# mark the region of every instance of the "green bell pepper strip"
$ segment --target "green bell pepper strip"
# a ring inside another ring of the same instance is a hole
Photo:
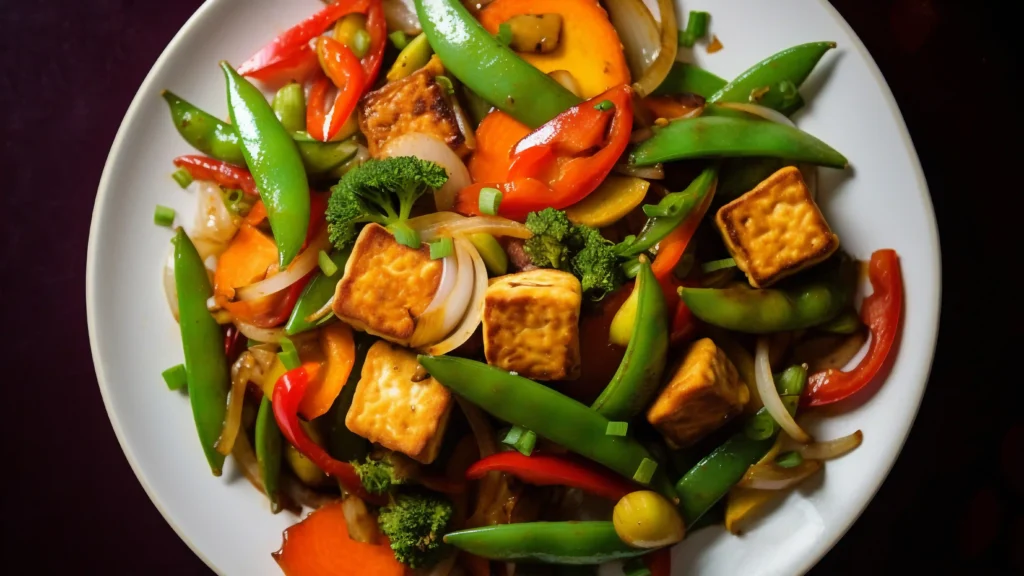
[[[231,121],[239,135],[243,155],[266,208],[273,235],[279,251],[279,265],[283,269],[298,255],[305,241],[310,217],[310,193],[305,171],[296,144],[277,118],[262,92],[241,76],[226,62],[222,61],[221,66],[225,75]]]
[[[178,229],[172,241],[174,245],[174,273],[179,309],[179,322],[183,346],[190,402],[200,441],[212,473],[220,477],[225,457],[214,448],[222,432],[227,408],[227,397],[230,384],[230,370],[225,351],[223,332],[208,310],[206,301],[214,295],[206,268],[194,245],[182,228]]]
[[[638,290],[638,302],[628,345],[620,365],[611,381],[596,400],[591,408],[610,420],[627,421],[644,409],[659,387],[666,362],[669,339],[668,312],[661,285],[656,279],[646,258],[642,258],[634,290]]]
[[[347,249],[342,251],[334,250],[330,255],[331,261],[336,265],[338,269],[333,276],[328,277],[321,271],[317,271],[315,276],[308,283],[299,297],[285,326],[285,333],[290,336],[313,329],[326,323],[333,317],[333,312],[312,323],[304,320],[310,315],[319,310],[334,296],[337,285],[341,279],[352,249]]]
[[[632,547],[620,540],[611,521],[587,521],[583,522],[534,522],[507,524],[468,529],[450,533],[444,536],[444,542],[468,553],[492,560],[507,561],[534,561],[552,564],[597,564],[644,555],[652,550]]]
[[[260,475],[266,494],[270,500],[272,512],[276,514],[282,509],[278,495],[280,479],[282,448],[282,435],[274,418],[271,400],[264,395],[257,414],[255,426],[255,450]]]
[[[218,160],[244,166],[245,160],[241,150],[238,134],[232,126],[193,105],[170,91],[164,90],[161,94],[169,106],[175,128],[188,143],[201,152]]]
[[[653,136],[636,147],[631,154],[630,163],[635,166],[647,166],[659,163],[685,159],[719,157],[773,157],[844,169],[849,163],[844,156],[817,138],[793,127],[761,120],[718,116],[703,116],[695,118],[675,121],[662,128],[655,128]]]
[[[856,268],[848,257],[840,253],[804,279],[787,282],[785,287],[765,289],[731,288],[697,288],[679,287],[679,294],[694,315],[709,324],[744,333],[762,334],[813,327],[833,319],[852,303],[856,281]]]
[[[655,96],[672,95],[686,93],[697,94],[706,98],[710,97],[728,84],[726,80],[719,77],[711,72],[691,64],[677,61],[673,65],[668,75],[665,79],[651,95]]]
[[[304,131],[306,127],[306,106],[304,90],[302,85],[296,82],[292,82],[280,88],[276,93],[271,104],[276,116],[287,131],[292,132]]]
[[[780,429],[776,423],[770,434],[760,439],[753,438],[744,430],[737,432],[687,472],[675,485],[680,501],[679,507],[685,523],[688,528],[725,495],[743,476],[749,467],[756,464],[771,448]],[[795,415],[801,394],[807,382],[807,370],[801,366],[793,366],[775,377],[776,387],[790,415]],[[761,418],[774,422],[764,407],[750,419]]]
[[[629,257],[635,256],[653,248],[682,223],[704,200],[709,192],[716,187],[718,168],[715,164],[704,169],[685,190],[668,194],[656,205],[645,205],[643,209],[649,218],[639,235],[630,242],[619,245],[616,250],[623,256]]]
[[[793,88],[799,88],[825,53],[836,47],[836,42],[813,42],[792,47],[777,53],[756,64],[710,96],[709,102],[751,102],[777,110],[789,115],[803,104],[797,92],[788,92],[782,87],[789,82]],[[765,88],[769,90],[759,96],[754,95]]]
[[[425,35],[434,51],[440,58],[448,72],[483,99],[531,128],[536,128],[582,101],[553,79],[525,61],[491,35],[470,13],[459,0],[415,0],[416,10]]]
[[[377,339],[356,332],[356,354],[354,363],[348,379],[342,388],[328,412],[323,417],[327,423],[326,450],[331,457],[343,462],[361,461],[369,451],[369,441],[349,430],[345,423],[346,418],[353,401],[358,382],[359,382],[367,351]]]
[[[437,380],[464,398],[500,419],[533,431],[538,435],[605,466],[627,478],[631,479],[645,458],[654,460],[650,453],[632,437],[606,436],[609,419],[586,406],[546,386],[483,363],[457,357],[419,355],[419,362]],[[663,470],[658,469],[650,485],[652,489],[674,501],[675,496]]]

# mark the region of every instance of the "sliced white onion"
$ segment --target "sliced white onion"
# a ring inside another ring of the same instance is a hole
[[[658,25],[654,17],[642,0],[621,0],[603,3],[622,43],[631,74],[633,78],[640,78],[656,59],[661,49],[661,37]]]
[[[506,236],[524,239],[533,235],[524,224],[501,217],[482,215],[483,216],[448,218],[437,217],[435,221],[426,220],[419,222],[412,220],[408,221],[420,234],[422,241],[427,242],[435,240],[440,237],[481,233],[487,233],[497,237]]]
[[[488,278],[485,265],[479,254],[465,238],[455,236],[456,245],[467,251],[473,262],[475,281],[473,287],[471,300],[461,321],[451,334],[442,341],[426,349],[425,352],[432,355],[443,355],[459,347],[471,337],[480,323],[482,316],[485,292],[488,286]]]
[[[448,175],[448,181],[434,193],[435,203],[438,211],[452,210],[454,203],[458,191],[472,183],[468,169],[456,153],[449,148],[444,142],[430,135],[414,132],[410,132],[393,139],[387,143],[381,153],[382,157],[412,156],[420,159],[434,162],[445,168]]]
[[[582,97],[582,90],[576,78],[568,70],[561,69],[557,70],[554,70],[548,73],[549,76],[580,99]]]
[[[313,323],[317,322],[325,317],[333,311],[333,306],[335,299],[336,293],[334,293],[321,308],[304,318],[304,321],[308,323]]]
[[[766,490],[784,490],[795,486],[810,476],[822,469],[822,463],[817,460],[803,460],[799,465],[788,468],[781,467],[774,463],[758,464],[749,468],[737,486],[743,488]]]
[[[651,127],[643,127],[633,131],[630,136],[630,143],[635,144],[642,142],[652,137],[654,133]]]
[[[472,288],[472,278],[470,274],[459,274],[463,271],[469,272],[473,267],[469,256],[456,245],[453,253],[444,258],[441,281],[431,302],[417,320],[416,328],[410,340],[410,347],[418,347],[436,342],[449,333],[464,313]]]
[[[238,230],[240,223],[240,219],[229,211],[224,203],[221,188],[211,181],[198,180],[196,184],[197,198],[197,210],[193,229],[189,235],[200,256],[204,261],[210,256],[219,256],[226,248]]]
[[[382,5],[383,12],[388,30],[399,30],[408,35],[418,35],[422,30],[416,11],[413,0],[383,0]]]
[[[378,525],[376,518],[370,514],[364,501],[356,496],[348,495],[342,502],[342,509],[349,537],[358,542],[369,544],[376,544],[380,536]]]
[[[750,103],[731,103],[723,102],[715,104],[718,106],[743,112],[754,115],[767,120],[792,127],[796,127],[793,121],[783,114],[771,108],[756,104]]]
[[[653,92],[667,77],[675,61],[678,51],[678,28],[674,0],[658,0],[658,8],[660,15],[660,48],[656,60],[647,67],[642,76],[633,82],[633,88],[636,94],[642,98]]]
[[[808,433],[804,432],[789,413],[783,403],[774,383],[769,361],[769,338],[762,336],[757,339],[755,358],[755,376],[757,389],[766,409],[773,418],[790,437],[799,442],[806,444],[812,440]]]
[[[260,328],[250,324],[235,319],[234,323],[237,329],[245,336],[250,339],[261,342],[278,343],[286,335],[284,327],[272,328]]]
[[[297,282],[318,266],[318,259],[320,250],[327,250],[330,246],[328,231],[325,225],[303,252],[298,255],[295,259],[285,270],[258,282],[236,289],[236,297],[242,301],[249,301],[265,297],[285,289]]]
[[[174,253],[173,248],[168,255],[163,270],[162,277],[165,294],[170,310],[176,321],[179,320],[179,311],[177,293],[174,272]]]
[[[464,136],[465,140],[465,145],[468,150],[472,151],[477,148],[477,140],[475,135],[475,131],[468,115],[457,98],[450,98],[453,110],[459,129]]]
[[[817,460],[825,460],[837,458],[850,452],[860,446],[863,439],[862,431],[858,430],[847,436],[828,441],[823,441],[801,446],[798,450],[803,458]]]
[[[665,175],[664,166],[661,162],[652,165],[640,167],[627,164],[617,164],[612,168],[616,173],[652,180],[657,180],[664,179]]]

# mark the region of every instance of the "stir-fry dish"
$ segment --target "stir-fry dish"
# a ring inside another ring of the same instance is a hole
[[[627,574],[670,574],[669,548],[703,525],[720,523],[737,535],[770,503],[861,443],[862,433],[816,441],[800,423],[801,415],[876,386],[897,334],[903,295],[898,257],[882,249],[860,263],[847,253],[816,203],[816,170],[846,170],[848,159],[789,119],[806,104],[799,87],[835,43],[819,41],[782,50],[728,81],[690,63],[687,48],[712,50],[707,13],[692,12],[683,23],[670,0],[659,0],[657,20],[640,0],[501,0],[465,5],[456,0],[338,0],[278,36],[239,66],[222,62],[229,117],[221,120],[168,90],[163,92],[177,131],[198,153],[176,157],[174,179],[197,196],[197,217],[189,233],[177,226],[163,278],[171,309],[180,326],[185,362],[163,373],[168,386],[188,394],[204,456],[217,477],[229,456],[275,512],[296,515],[275,558],[285,574],[586,574],[605,562],[624,561]],[[154,220],[172,227],[176,213],[161,205]],[[865,275],[872,287],[858,308],[856,295]]]

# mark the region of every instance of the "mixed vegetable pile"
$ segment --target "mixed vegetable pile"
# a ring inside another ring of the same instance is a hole
[[[198,195],[198,215],[190,234],[177,227],[163,277],[170,306],[180,325],[185,362],[163,373],[169,387],[188,392],[205,458],[216,476],[230,454],[248,480],[268,498],[272,512],[316,510],[287,530],[275,559],[289,576],[329,574],[490,574],[505,562],[510,573],[591,573],[595,565],[623,559],[628,574],[670,574],[669,547],[703,525],[719,522],[739,534],[760,507],[859,445],[862,433],[818,443],[798,423],[797,413],[854,396],[880,375],[896,337],[903,300],[899,260],[892,250],[877,250],[863,268],[845,253],[815,202],[817,168],[845,169],[847,158],[789,120],[804,104],[799,88],[834,43],[808,43],[776,53],[729,82],[684,61],[678,48],[708,43],[708,13],[692,12],[681,30],[672,1],[659,0],[657,20],[640,0],[498,0],[465,6],[457,0],[338,0],[283,33],[238,67],[222,62],[230,121],[217,118],[167,90],[163,94],[178,132],[200,153],[176,158],[174,179]],[[874,289],[856,311],[855,296],[863,269]],[[158,206],[155,221],[171,227],[175,211]],[[851,371],[842,371],[871,337],[866,353]]]

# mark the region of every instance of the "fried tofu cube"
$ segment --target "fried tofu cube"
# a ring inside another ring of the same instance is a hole
[[[360,129],[367,138],[368,148],[373,157],[380,157],[383,149],[387,142],[403,134],[414,132],[423,133],[435,137],[446,144],[462,157],[469,152],[465,136],[462,132],[446,88],[436,82],[436,77],[444,74],[444,68],[436,54],[423,68],[404,78],[388,83],[379,89],[366,94],[358,107]]]
[[[351,406],[346,416],[345,426],[354,433],[389,449],[400,452],[424,464],[429,464],[437,457],[443,438],[452,404],[450,391],[430,376],[417,379],[419,364],[413,351],[379,340],[368,350]]]
[[[769,286],[779,280],[825,260],[839,248],[839,239],[832,231],[810,194],[798,169],[791,166],[780,169],[753,189],[719,209],[715,220],[725,244],[752,286],[762,288]]]
[[[443,267],[442,260],[431,260],[427,244],[415,249],[399,244],[391,233],[379,225],[372,222],[363,228],[354,245],[342,278],[338,284],[332,309],[336,316],[355,328],[405,346],[412,338],[419,318],[431,302],[440,284]]]
[[[672,447],[683,448],[693,444],[704,436],[720,427],[730,418],[740,413],[750,397],[749,390],[739,377],[735,367],[723,351],[717,347],[711,339],[705,338],[691,344],[671,379],[648,410],[647,419],[665,438]]]
[[[582,290],[579,280],[571,274],[557,270],[536,269],[495,278],[486,291],[482,323],[485,357],[490,364],[535,380],[560,380],[577,378],[580,372],[579,323]]]

